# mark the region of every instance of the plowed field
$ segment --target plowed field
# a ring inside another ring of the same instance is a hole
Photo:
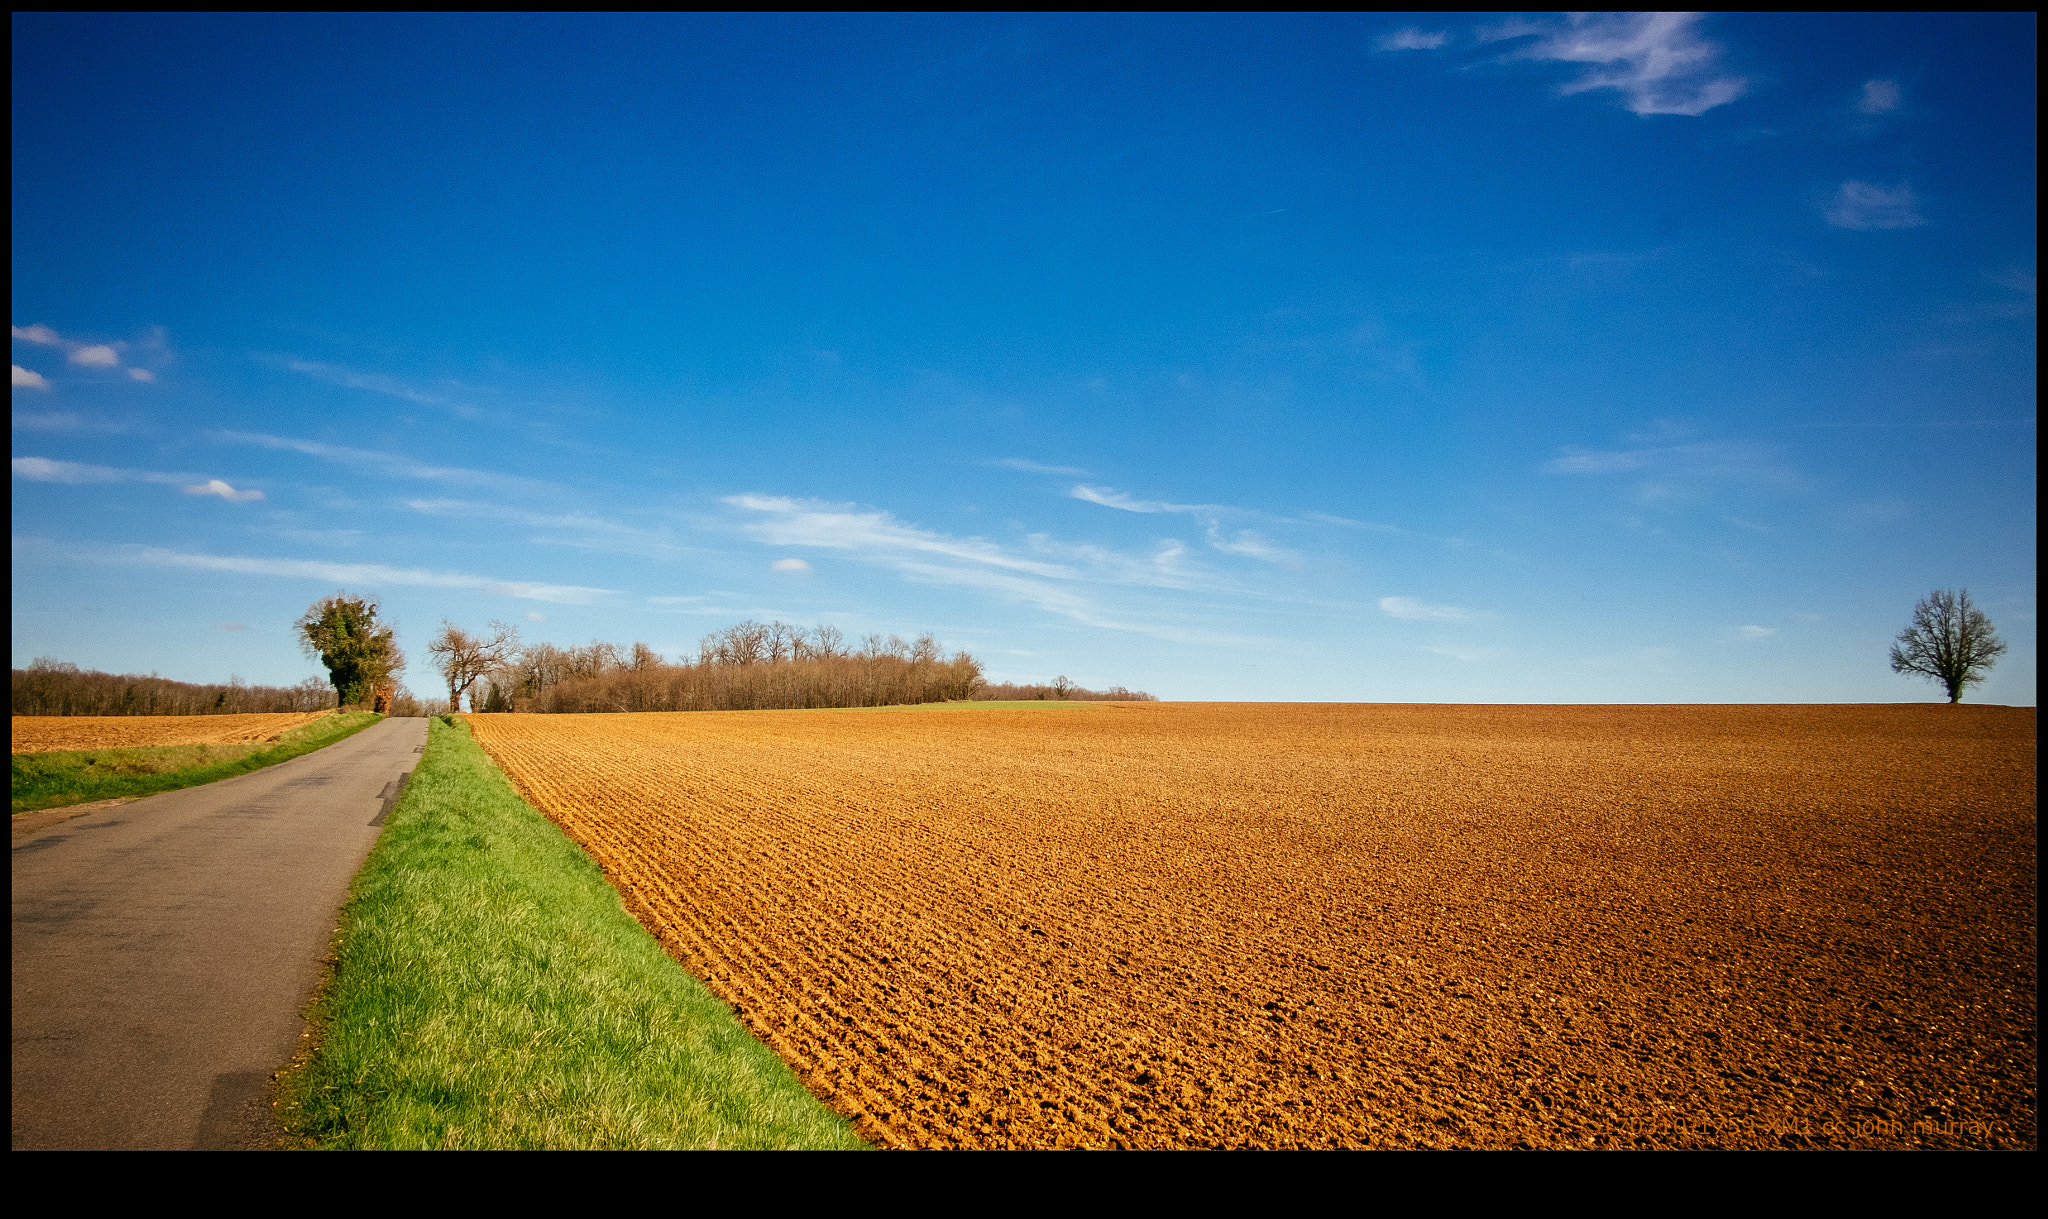
[[[2034,710],[1944,705],[1571,707],[1121,704],[1050,715],[1001,710],[473,716],[477,737],[530,799],[590,850],[650,930],[871,1140],[893,1147],[1759,1147],[2033,1147],[2036,1137],[2036,860]]]
[[[326,711],[305,713],[266,713],[176,716],[12,716],[12,752],[23,753],[183,745],[207,745],[270,740],[291,729],[331,713]]]

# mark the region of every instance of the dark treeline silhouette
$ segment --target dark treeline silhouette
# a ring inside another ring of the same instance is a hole
[[[556,713],[790,709],[899,705],[993,697],[982,679],[982,662],[962,651],[948,656],[930,633],[909,642],[897,636],[870,635],[854,646],[833,626],[807,630],[781,622],[763,623],[749,621],[703,637],[696,660],[671,664],[643,642],[626,649],[604,642],[565,648],[549,644],[530,645],[468,690],[473,710]],[[1117,694],[1082,691],[1066,682],[1070,697],[1111,698]],[[999,697],[1038,698],[1032,693]]]
[[[108,716],[113,715],[183,715],[321,711],[337,706],[337,692],[326,682],[312,676],[294,687],[250,686],[233,677],[228,684],[193,684],[154,676],[120,675],[81,669],[76,665],[38,657],[28,669],[12,669],[12,715]]]

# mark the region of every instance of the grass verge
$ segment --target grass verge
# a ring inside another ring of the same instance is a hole
[[[811,1096],[783,1061],[749,1034],[727,1007],[680,967],[627,911],[593,860],[519,796],[462,725],[434,719],[427,746],[344,908],[330,977],[309,1013],[315,1032],[312,1049],[279,1077],[278,1111],[290,1145],[335,1149],[532,1149],[857,1148],[863,1145],[846,1121]]]
[[[273,765],[335,743],[386,717],[372,712],[341,712],[323,717],[287,731],[275,742],[241,742],[229,744],[102,749],[12,755],[12,814],[122,797],[139,797],[212,782]]]

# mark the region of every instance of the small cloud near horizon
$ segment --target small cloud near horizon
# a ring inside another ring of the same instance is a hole
[[[1025,472],[1078,477],[1085,477],[1090,472],[1081,468],[1068,466],[1048,465],[1020,458],[999,459],[991,464]]]
[[[1777,628],[1770,628],[1757,625],[1745,625],[1739,628],[1739,632],[1744,639],[1755,640],[1766,638],[1777,633]]]
[[[1408,27],[1379,37],[1375,43],[1376,49],[1382,51],[1413,50],[1429,50],[1441,48],[1451,40],[1447,31],[1426,32],[1414,27]]]
[[[244,502],[264,499],[265,495],[261,490],[251,489],[238,491],[225,481],[218,479],[211,479],[203,484],[185,486],[180,489],[185,493],[192,495],[215,495],[229,502]]]
[[[1402,596],[1389,596],[1379,599],[1378,603],[1383,612],[1392,617],[1411,620],[1438,620],[1447,621],[1468,620],[1478,616],[1458,607],[1426,604],[1415,598]]]
[[[777,560],[770,564],[770,569],[779,572],[808,573],[814,570],[811,564],[800,558],[784,558]]]
[[[524,616],[526,621],[538,623],[548,621],[548,615],[535,611],[529,611]]]

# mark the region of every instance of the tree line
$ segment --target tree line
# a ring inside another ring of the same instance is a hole
[[[473,710],[562,712],[796,709],[910,704],[971,698],[982,685],[982,662],[964,651],[948,655],[930,633],[909,642],[898,636],[872,635],[852,646],[837,628],[826,625],[807,630],[786,623],[746,621],[702,637],[696,658],[669,662],[647,644],[637,642],[626,648],[600,641],[581,647],[516,646],[516,632],[497,623],[481,648],[463,649],[461,638],[445,644],[451,626],[430,652],[459,660],[474,656],[472,684],[459,690],[454,683],[472,670],[451,666],[451,706],[466,690]]]
[[[792,709],[896,705],[987,698],[1151,698],[1125,690],[1090,692],[1062,677],[1043,687],[988,686],[981,661],[964,651],[948,655],[932,633],[908,641],[896,635],[871,634],[854,643],[831,624],[808,629],[779,621],[765,623],[749,620],[702,637],[696,657],[669,661],[642,641],[625,647],[598,640],[584,646],[520,645],[516,628],[494,621],[488,633],[470,633],[448,622],[429,648],[449,684],[449,707],[458,707],[466,695],[472,710],[553,713]]]
[[[289,687],[250,685],[231,677],[227,684],[195,684],[149,675],[118,675],[38,657],[27,669],[12,669],[12,714],[64,716],[185,715],[328,711],[338,705],[335,689],[315,676]]]
[[[987,684],[982,662],[964,651],[948,654],[930,632],[908,641],[897,635],[870,634],[855,643],[831,624],[805,628],[782,622],[745,621],[702,637],[696,657],[669,661],[642,641],[623,647],[602,641],[568,648],[547,643],[523,644],[515,627],[499,622],[475,634],[447,621],[426,649],[448,690],[447,702],[420,700],[397,681],[408,663],[376,600],[342,591],[314,602],[293,626],[300,648],[328,671],[327,683],[311,677],[293,687],[191,684],[158,677],[116,676],[45,659],[14,673],[14,715],[168,715],[319,710],[355,705],[402,716],[460,711],[466,698],[471,711],[579,712],[792,709],[879,706],[977,699],[1145,700],[1153,696],[1118,686],[1095,692],[1061,676],[1045,684]]]

